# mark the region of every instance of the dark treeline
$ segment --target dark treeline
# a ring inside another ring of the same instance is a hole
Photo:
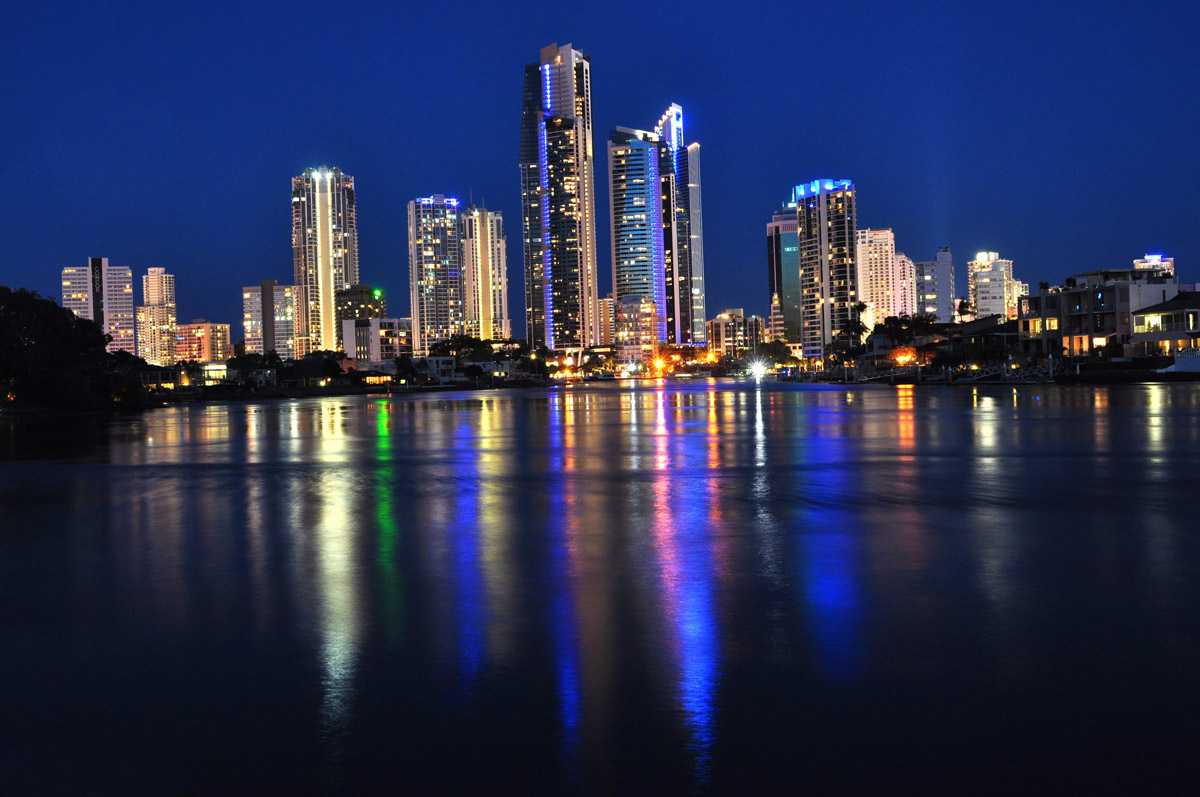
[[[108,353],[106,349],[109,339],[96,322],[79,318],[53,301],[40,297],[37,292],[0,286],[0,407],[98,409],[123,401],[137,402],[143,394],[138,375],[142,361],[126,352]]]

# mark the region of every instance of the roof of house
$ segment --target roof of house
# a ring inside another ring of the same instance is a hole
[[[1166,301],[1137,310],[1136,314],[1168,313],[1188,309],[1200,309],[1200,292],[1179,291],[1174,297]]]

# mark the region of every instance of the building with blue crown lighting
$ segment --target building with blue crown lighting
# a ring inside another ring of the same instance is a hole
[[[850,180],[815,180],[795,187],[790,201],[774,214],[767,226],[769,283],[772,295],[779,295],[787,342],[801,343],[805,358],[822,358],[830,344],[844,335],[855,317],[857,300],[855,188]]]

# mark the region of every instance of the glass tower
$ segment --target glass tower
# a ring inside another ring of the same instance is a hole
[[[668,343],[668,314],[673,305],[668,296],[666,237],[673,237],[674,227],[664,226],[664,212],[671,215],[664,201],[664,183],[660,176],[660,156],[665,151],[660,137],[654,133],[619,127],[612,132],[607,146],[610,178],[610,207],[612,238],[614,297],[617,305],[621,307],[628,297],[640,297],[654,305],[655,328],[644,332],[657,343]],[[639,312],[638,319],[646,315]]]
[[[531,345],[562,349],[592,346],[599,342],[597,270],[594,207],[594,181],[590,57],[568,45],[551,44],[541,50],[539,62],[525,66],[520,158],[522,193],[523,248],[526,289],[526,335]]]

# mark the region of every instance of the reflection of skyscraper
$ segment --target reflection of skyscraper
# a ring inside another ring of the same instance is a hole
[[[857,300],[855,253],[856,238],[855,191],[850,180],[816,180],[796,186],[791,199],[768,225],[768,261],[773,293],[779,293],[789,341],[802,343],[804,357],[822,357],[826,347],[843,334],[854,316],[853,307]],[[792,218],[796,226],[794,244],[792,237]]]
[[[354,178],[341,173],[339,169],[309,169],[292,181],[292,235],[295,277],[299,308],[296,320],[297,355],[302,356],[312,351],[337,349],[338,339],[335,306],[335,292],[359,282],[357,229]]]
[[[560,349],[594,345],[599,338],[597,271],[594,208],[594,183],[590,65],[590,58],[570,46],[553,44],[541,50],[540,62],[526,65],[519,164],[522,182],[523,244],[526,289],[526,336],[531,344]]]
[[[467,208],[461,215],[461,232],[463,299],[465,333],[485,340],[497,340],[510,338],[512,333],[507,300],[507,272],[506,243],[501,212],[472,206]]]
[[[167,365],[175,363],[174,353],[176,317],[175,281],[173,275],[166,274],[164,268],[151,268],[143,278],[143,305],[137,308],[136,321],[137,352],[139,357],[154,365]]]
[[[408,224],[411,310],[414,353],[423,357],[433,344],[462,332],[463,324],[460,235],[458,200],[439,195],[409,201],[408,207]]]
[[[292,286],[280,286],[273,280],[264,280],[257,286],[243,287],[243,309],[245,350],[247,354],[266,354],[274,350],[282,359],[294,359],[296,355],[295,332],[296,300],[296,289]]]
[[[95,321],[112,339],[107,348],[109,352],[121,350],[135,355],[135,319],[131,269],[127,267],[109,266],[107,258],[89,258],[87,267],[66,267],[62,271],[63,307],[73,312],[79,317]]]

